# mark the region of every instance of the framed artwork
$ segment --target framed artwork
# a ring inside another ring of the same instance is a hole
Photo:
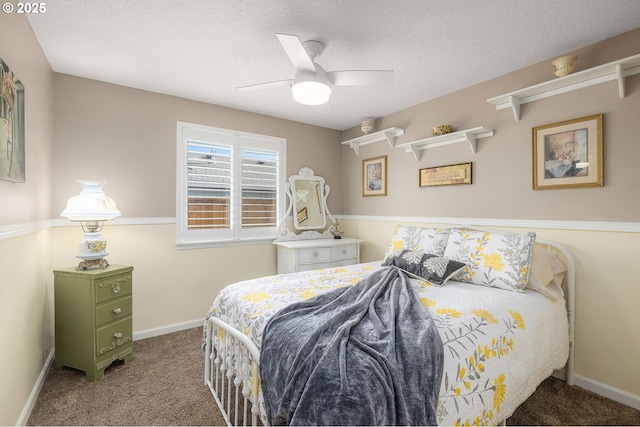
[[[434,186],[447,185],[468,184],[472,184],[472,178],[471,171],[472,171],[471,162],[459,164],[435,167],[419,169],[419,187]]]
[[[382,156],[380,157],[363,160],[363,186],[362,190],[363,196],[386,196],[387,192],[387,156]]]
[[[545,189],[579,188],[603,186],[603,133],[602,129],[603,115],[599,114],[532,128],[533,149],[533,190]]]
[[[16,182],[25,182],[25,141],[24,98],[24,87],[4,61],[0,57],[0,179]]]

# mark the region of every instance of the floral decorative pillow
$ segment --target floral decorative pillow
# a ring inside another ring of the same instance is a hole
[[[449,260],[439,256],[418,251],[405,250],[401,250],[392,254],[384,260],[383,266],[394,265],[414,277],[425,280],[431,284],[437,286],[444,286],[449,279],[457,274],[467,266],[463,263]]]
[[[520,291],[526,287],[528,281],[536,234],[532,232],[524,234],[489,232],[453,229],[450,232],[444,254],[446,258],[465,263],[466,267],[455,279],[469,283],[515,291]]]
[[[385,254],[385,258],[396,252],[403,249],[422,252],[439,256],[443,256],[449,233],[449,228],[441,228],[443,229],[412,226],[399,226],[396,227],[394,234]]]

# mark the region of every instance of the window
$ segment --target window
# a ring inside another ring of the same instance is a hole
[[[285,139],[179,122],[177,128],[177,195],[176,218],[177,242],[178,246],[199,247],[212,246],[212,243],[228,243],[259,239],[272,239],[276,237],[278,221],[284,205],[283,185],[285,173],[284,169]]]

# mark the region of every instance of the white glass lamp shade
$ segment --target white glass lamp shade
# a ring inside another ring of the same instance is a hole
[[[60,215],[72,221],[81,222],[85,235],[78,245],[80,253],[76,256],[82,260],[76,270],[84,270],[98,268],[105,268],[110,264],[103,258],[108,255],[106,251],[107,242],[100,234],[103,222],[111,220],[121,215],[114,201],[106,195],[102,189],[103,181],[78,181],[83,187],[79,195],[70,198],[65,209]]]
[[[331,93],[331,89],[325,72],[320,66],[316,65],[316,73],[303,70],[298,71],[292,85],[292,92],[294,100],[299,103],[306,105],[320,105],[328,102]]]
[[[297,83],[292,86],[292,91],[294,99],[298,102],[305,105],[320,105],[328,102],[331,92],[330,87],[322,83],[318,82],[309,81],[307,82],[303,82]]]
[[[101,188],[104,182],[98,181],[78,181],[83,187],[79,195],[70,198],[67,202],[66,208],[60,215],[72,221],[106,221],[111,220],[121,215],[116,206],[114,200],[108,197]]]

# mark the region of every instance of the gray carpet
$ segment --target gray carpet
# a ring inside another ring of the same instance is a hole
[[[192,426],[225,425],[212,396],[203,381],[203,354],[200,349],[201,329],[196,328],[134,342],[134,361],[127,365],[117,362],[106,370],[104,379],[96,382],[88,382],[83,372],[67,369],[60,371],[50,370],[40,395],[33,410],[27,425],[188,425]],[[550,378],[507,420],[507,425],[640,425],[640,411],[617,403],[576,387],[567,386],[564,382]]]

